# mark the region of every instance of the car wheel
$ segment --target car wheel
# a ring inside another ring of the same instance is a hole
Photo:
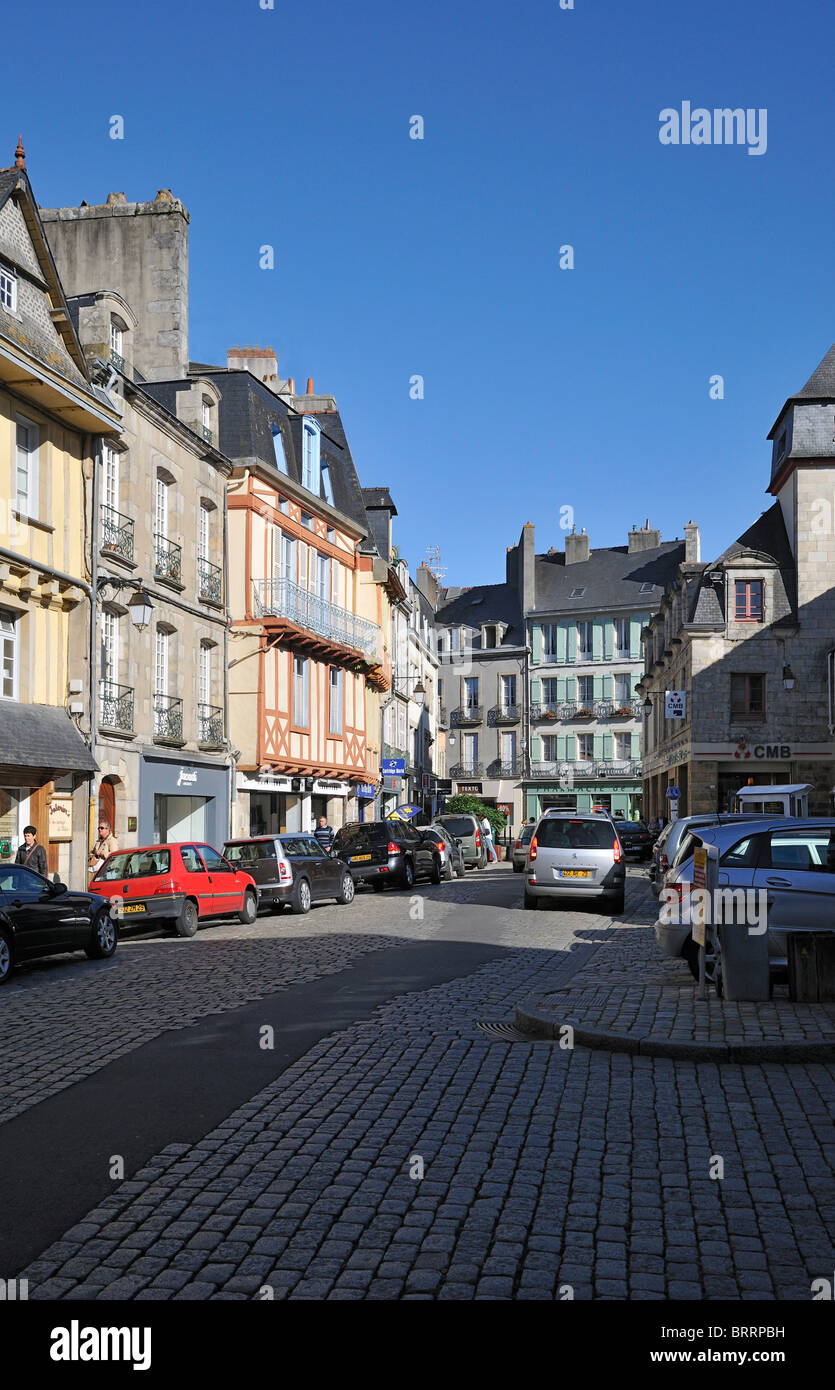
[[[377,893],[382,893],[385,888],[385,883],[382,879],[378,878],[378,879],[373,880],[372,887],[373,885],[373,890]]]
[[[624,890],[621,891],[611,902],[608,909],[611,916],[620,915],[625,911],[625,901]]]
[[[242,909],[237,914],[238,920],[241,924],[248,925],[253,923],[257,917],[257,898],[255,894],[252,890],[247,890],[244,896]]]
[[[292,906],[292,910],[295,914],[304,915],[310,912],[311,906],[311,893],[309,881],[303,877],[298,880]]]
[[[348,905],[353,902],[355,895],[355,887],[353,879],[350,873],[346,872],[343,876],[342,882],[341,891],[337,898],[337,902],[343,905]]]
[[[518,865],[514,863],[513,866],[513,873],[520,873],[524,870],[522,865]]]
[[[4,984],[9,978],[11,974],[13,965],[13,951],[11,939],[6,930],[0,927],[0,985]]]
[[[84,950],[89,959],[106,959],[113,955],[117,944],[116,927],[108,911],[99,912],[92,925],[92,932],[90,940]]]
[[[462,858],[459,864],[455,871],[458,878],[464,878],[466,871],[466,866]]]
[[[180,917],[176,923],[176,932],[179,937],[193,937],[198,929],[199,921],[197,905],[189,900],[184,903]]]
[[[693,939],[692,935],[688,935],[682,947],[681,955],[686,962],[694,979],[698,981],[699,975],[699,946]]]
[[[442,876],[440,860],[437,856],[433,856],[433,862],[432,869],[430,873],[430,881],[434,884],[439,884],[442,880]]]
[[[448,857],[445,867],[444,876],[444,880],[447,882],[452,881],[454,875],[454,871],[451,859]]]
[[[414,869],[410,860],[406,859],[404,863],[401,880],[402,886],[407,890],[411,889],[414,883]]]
[[[534,896],[525,891],[524,898],[524,908],[530,910],[537,910],[538,906],[538,899]]]

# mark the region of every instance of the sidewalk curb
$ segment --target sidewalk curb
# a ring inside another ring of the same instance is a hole
[[[654,1037],[647,1033],[619,1033],[607,1030],[582,1028],[569,1013],[561,1023],[538,1013],[535,1001],[526,1001],[515,1009],[514,1025],[532,1038],[559,1040],[561,1029],[569,1024],[573,1029],[574,1044],[594,1049],[644,1056],[696,1061],[729,1062],[734,1063],[831,1061],[835,1056],[835,1042],[815,1041],[746,1043],[686,1042]]]

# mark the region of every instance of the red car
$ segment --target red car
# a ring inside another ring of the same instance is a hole
[[[118,923],[154,921],[172,925],[179,936],[192,937],[203,920],[234,915],[244,924],[252,923],[257,916],[258,890],[252,877],[240,869],[235,869],[217,850],[206,844],[174,843],[112,853],[90,881],[89,891],[111,899],[114,904],[112,915]]]

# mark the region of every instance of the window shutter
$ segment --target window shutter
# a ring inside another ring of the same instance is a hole
[[[615,627],[613,619],[608,618],[603,620],[603,660],[612,660],[614,652],[614,643]]]
[[[595,761],[601,760],[605,758],[605,735],[599,732],[595,732],[593,736],[593,754]]]
[[[576,660],[577,644],[577,636],[576,625],[573,623],[569,624],[563,623],[561,626],[565,636],[561,639],[565,645],[565,660],[572,661]]]
[[[634,671],[630,673],[630,687],[633,700],[638,698],[636,688],[636,686],[641,677],[642,672]]]
[[[641,731],[633,731],[631,741],[631,754],[632,758],[638,760],[642,757],[641,744]]]
[[[597,618],[593,620],[592,629],[592,653],[594,661],[599,661],[603,659],[604,640],[604,624],[602,619]]]
[[[539,703],[541,700],[541,679],[537,677],[531,679],[531,703]]]
[[[566,677],[558,677],[556,681],[557,702],[562,703],[567,702],[568,698],[567,689],[568,682]]]
[[[602,675],[595,675],[593,679],[593,696],[594,700],[600,700],[604,698],[604,679]]]
[[[565,756],[565,760],[573,763],[576,759],[577,744],[576,746],[576,736],[573,734],[564,735],[565,739],[565,745],[566,751]]]
[[[556,743],[557,749],[557,761],[562,762],[567,761],[567,738],[565,734],[557,735]]]
[[[537,733],[531,736],[531,756],[532,762],[536,763],[540,761],[541,757],[541,738]]]
[[[633,616],[630,620],[630,659],[636,659],[640,658],[641,652],[641,646],[640,635],[642,627],[644,626],[645,620],[642,616]]]
[[[613,737],[611,733],[607,732],[602,735],[603,760],[607,762],[612,761],[613,755]]]
[[[541,663],[543,646],[541,625],[536,623],[532,625],[532,659],[535,664]]]
[[[613,697],[613,678],[612,674],[604,674],[602,678],[602,687],[603,691],[602,698],[605,700],[611,700]]]

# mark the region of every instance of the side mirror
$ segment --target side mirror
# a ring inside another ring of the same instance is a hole
[[[463,842],[461,838],[457,837],[456,836],[455,841],[456,845],[461,846],[462,846]]]
[[[57,896],[68,893],[67,885],[59,881],[53,882],[52,887],[53,895]]]

